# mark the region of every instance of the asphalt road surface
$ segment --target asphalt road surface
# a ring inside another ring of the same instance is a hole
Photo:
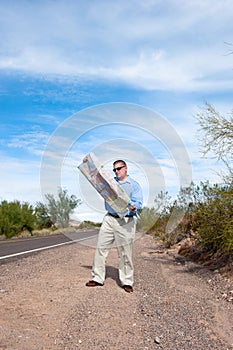
[[[77,242],[82,241],[96,235],[99,232],[96,230],[89,230],[87,231],[75,231],[66,235],[61,234],[57,235],[53,235],[44,237],[37,237],[27,238],[15,239],[0,241],[0,260],[4,260],[9,258],[23,256],[23,255],[33,253],[42,250],[54,247],[61,245],[69,244],[73,242]]]

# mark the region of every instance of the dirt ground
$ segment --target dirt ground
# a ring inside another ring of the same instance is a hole
[[[117,250],[113,248],[107,260],[107,277],[104,287],[89,288],[84,285],[90,278],[95,244],[93,240],[84,244],[76,243],[7,262],[1,262],[0,273],[0,349],[17,350],[57,350],[90,349],[94,350],[109,349],[129,350],[158,349],[195,349],[199,350],[214,349],[224,350],[233,349],[233,285],[232,280],[222,277],[218,271],[210,271],[188,260],[178,257],[175,251],[166,251],[153,237],[145,235],[136,240],[134,250],[135,279],[134,292],[128,294],[119,285],[117,265]]]

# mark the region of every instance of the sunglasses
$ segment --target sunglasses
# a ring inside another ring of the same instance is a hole
[[[118,171],[125,167],[126,166],[122,166],[120,167],[114,168],[113,171],[115,174],[117,170]]]

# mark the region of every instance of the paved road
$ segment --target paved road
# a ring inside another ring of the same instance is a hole
[[[96,235],[99,232],[96,230],[89,230],[87,231],[76,231],[72,233],[65,235],[62,234],[43,237],[39,237],[16,239],[0,241],[0,260],[6,259],[15,256],[21,256],[25,254],[33,253],[33,252],[45,249],[49,247],[57,246],[67,244],[74,242],[82,241]]]

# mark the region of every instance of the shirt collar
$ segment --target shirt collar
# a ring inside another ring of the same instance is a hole
[[[116,181],[122,184],[125,183],[131,183],[130,178],[130,177],[128,174],[126,180],[122,181],[120,180],[116,177],[115,176]]]

